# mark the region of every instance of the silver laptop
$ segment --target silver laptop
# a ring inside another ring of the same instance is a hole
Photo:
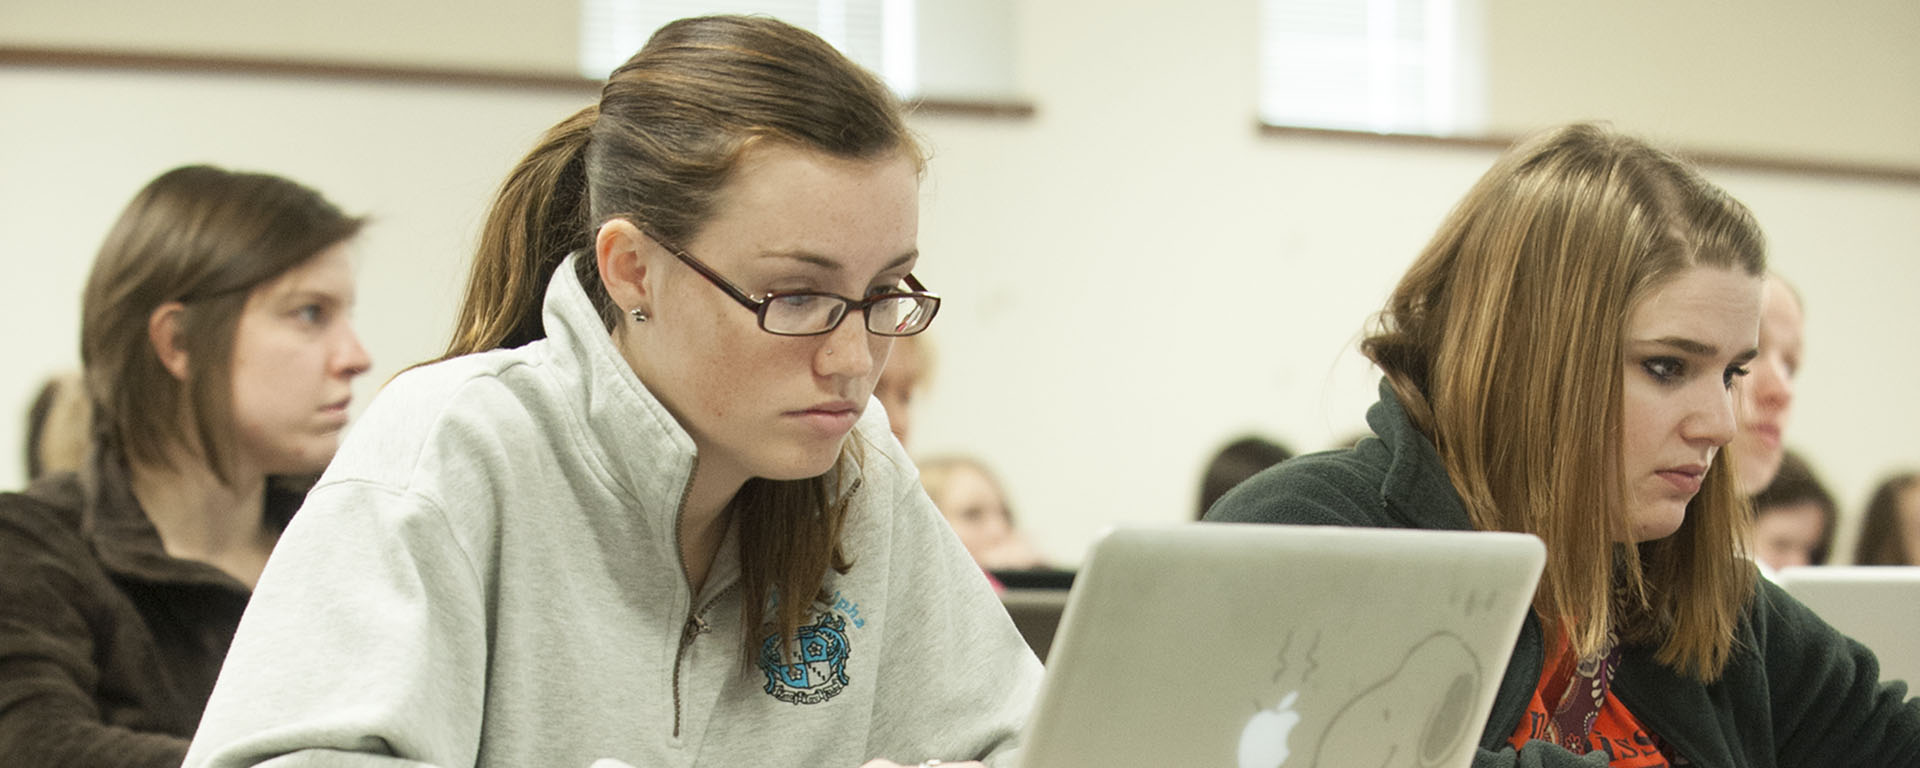
[[[1027,731],[1021,764],[1030,768],[1088,766],[1238,766],[1242,768],[1385,765],[1468,766],[1544,562],[1544,547],[1531,535],[1206,523],[1114,529],[1097,539],[1072,589],[1049,658],[1047,676]]]
[[[1871,649],[1879,659],[1882,679],[1907,681],[1910,689],[1920,684],[1920,566],[1821,566],[1787,568],[1777,573],[1775,579],[1786,591],[1821,616],[1827,623]]]

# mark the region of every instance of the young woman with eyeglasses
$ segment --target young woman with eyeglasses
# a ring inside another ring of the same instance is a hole
[[[768,18],[712,17],[670,23],[609,80],[598,103],[556,126],[505,182],[485,231],[448,357],[398,376],[371,405],[271,563],[186,764],[228,767],[288,759],[335,765],[892,765],[888,760],[1005,760],[1028,710],[1041,670],[982,577],[916,482],[914,469],[869,398],[894,338],[924,331],[940,304],[915,277],[921,153],[885,87],[813,35]]]

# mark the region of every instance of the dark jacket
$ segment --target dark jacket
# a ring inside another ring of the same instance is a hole
[[[1666,743],[1668,759],[1683,758],[1693,765],[1734,767],[1920,766],[1920,700],[1906,700],[1904,683],[1879,684],[1877,662],[1868,650],[1837,632],[1770,582],[1760,581],[1736,635],[1734,653],[1721,679],[1705,685],[1654,661],[1654,647],[1626,646],[1611,689],[1642,724]],[[1435,529],[1471,529],[1469,518],[1432,443],[1410,423],[1389,386],[1381,384],[1381,400],[1369,410],[1368,420],[1376,435],[1353,448],[1295,458],[1254,477],[1225,496],[1207,515],[1206,520]],[[1521,630],[1473,764],[1478,768],[1501,766],[1606,766],[1603,752],[1580,758],[1542,741],[1517,752],[1506,744],[1522,718],[1544,663],[1543,634],[1536,617],[1529,617]]]
[[[167,556],[158,534],[134,498],[118,461],[95,459],[97,470],[48,476],[21,493],[0,494],[0,767],[29,768],[34,766],[171,767],[180,765],[251,592],[242,584],[211,565]],[[299,494],[275,490],[268,492],[268,522],[281,528],[301,499]]]

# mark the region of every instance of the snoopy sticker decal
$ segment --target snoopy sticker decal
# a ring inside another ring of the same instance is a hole
[[[1290,634],[1281,652],[1282,664],[1273,681],[1291,680],[1294,684],[1271,706],[1258,706],[1241,731],[1237,752],[1238,768],[1280,768],[1284,766],[1395,768],[1434,768],[1456,752],[1468,732],[1459,725],[1471,714],[1482,679],[1482,666],[1462,637],[1440,630],[1425,637],[1404,653],[1390,673],[1343,701],[1316,700],[1310,678],[1315,666],[1312,644],[1289,664]],[[1291,744],[1303,707],[1334,713],[1303,755],[1307,762],[1288,763],[1300,745]],[[1291,679],[1287,672],[1301,670]]]
[[[1466,733],[1457,726],[1471,709],[1481,678],[1480,666],[1465,642],[1452,633],[1437,632],[1410,650],[1394,673],[1343,706],[1323,734],[1317,754],[1340,754],[1345,761],[1361,755],[1356,765],[1421,768],[1439,765],[1457,746]]]

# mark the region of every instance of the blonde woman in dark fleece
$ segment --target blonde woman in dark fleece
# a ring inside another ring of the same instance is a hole
[[[1547,563],[1473,762],[1477,766],[1883,766],[1920,764],[1920,705],[1899,681],[1881,685],[1876,659],[1758,574],[1749,558],[1748,511],[1724,451],[1737,429],[1733,384],[1756,354],[1765,255],[1760,230],[1746,208],[1669,154],[1601,127],[1576,125],[1541,134],[1515,146],[1469,191],[1397,287],[1363,349],[1386,375],[1368,421],[1376,434],[1351,449],[1294,458],[1246,482],[1214,505],[1209,520],[1524,532],[1546,542]]]

